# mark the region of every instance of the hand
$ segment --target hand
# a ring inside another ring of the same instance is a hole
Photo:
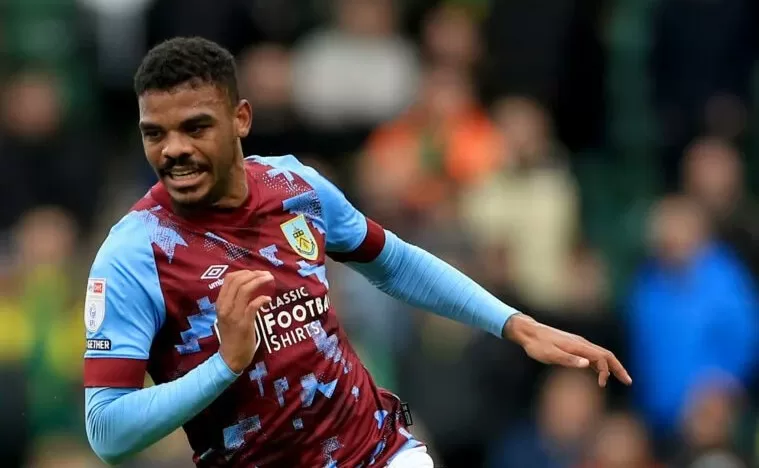
[[[217,325],[221,342],[220,349],[221,356],[232,371],[238,374],[242,372],[252,361],[258,341],[255,325],[256,316],[260,308],[271,301],[271,297],[262,295],[254,296],[257,292],[260,293],[262,288],[273,282],[274,278],[269,272],[241,270],[228,274],[221,289],[216,303]]]
[[[598,374],[598,385],[605,388],[611,372],[615,375],[617,379],[627,385],[631,384],[632,380],[625,368],[611,352],[592,343],[581,337],[544,325],[525,315],[519,313],[508,320],[503,332],[503,336],[519,344],[531,358],[545,364],[554,364],[574,368],[583,368],[592,367]]]

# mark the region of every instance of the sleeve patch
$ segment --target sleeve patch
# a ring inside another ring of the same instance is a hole
[[[106,279],[92,278],[88,280],[87,291],[85,299],[84,319],[86,330],[92,333],[96,333],[102,325],[105,318],[106,306]]]
[[[111,351],[111,341],[107,339],[86,339],[86,346],[87,350],[104,351]]]

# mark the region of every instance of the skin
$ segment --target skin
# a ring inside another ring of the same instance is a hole
[[[185,213],[208,208],[235,208],[243,203],[248,193],[241,143],[241,139],[249,134],[252,112],[250,104],[244,99],[233,105],[224,89],[210,84],[192,86],[185,84],[168,91],[159,90],[146,92],[139,97],[140,127],[146,157],[168,191],[178,211]],[[198,171],[198,176],[180,180],[170,174],[194,169]]]
[[[520,345],[530,357],[542,363],[580,369],[590,368],[597,372],[599,386],[605,387],[611,374],[624,384],[631,386],[632,380],[628,372],[612,352],[590,342],[582,337],[553,328],[540,323],[525,314],[517,314],[509,319],[503,329],[503,337]]]
[[[149,91],[139,96],[140,127],[146,156],[173,200],[175,212],[184,215],[207,209],[227,209],[242,206],[248,194],[241,140],[249,134],[252,115],[251,105],[245,99],[233,104],[224,88],[210,84],[187,83],[170,90]],[[503,337],[520,345],[530,357],[540,362],[574,368],[592,368],[597,372],[599,386],[605,386],[612,373],[625,384],[631,384],[631,378],[617,358],[609,351],[591,343],[583,338],[542,324],[523,314],[517,314],[508,320],[502,332]],[[217,303],[218,326],[221,338],[221,354],[230,369],[240,374],[252,361],[257,341],[254,324],[255,316],[261,306],[271,301],[270,297],[255,294],[274,280],[270,273],[258,271],[240,271],[229,274],[221,289]],[[177,178],[177,174],[192,171],[197,173],[185,179]]]

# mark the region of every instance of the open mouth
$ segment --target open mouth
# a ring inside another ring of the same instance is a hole
[[[173,170],[168,173],[167,176],[173,180],[184,180],[191,179],[198,176],[203,172],[199,170],[194,168],[192,169],[185,169]]]
[[[202,178],[207,174],[207,171],[197,168],[174,168],[165,172],[165,180],[173,187],[179,189],[185,189],[190,188],[200,183]]]

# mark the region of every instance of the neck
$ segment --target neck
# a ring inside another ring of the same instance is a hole
[[[241,156],[232,168],[229,181],[227,193],[212,205],[213,208],[228,209],[232,209],[240,207],[245,201],[248,195],[248,188],[247,177],[244,164],[244,160]]]

